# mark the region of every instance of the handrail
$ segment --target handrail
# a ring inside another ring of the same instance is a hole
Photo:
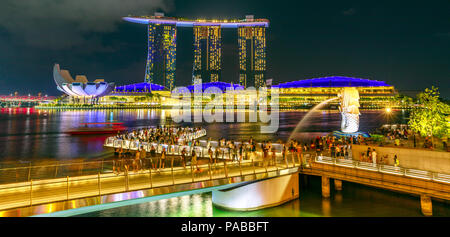
[[[185,179],[189,177],[189,172],[185,172],[181,163],[175,166],[175,157],[172,157],[171,161],[165,160],[171,163],[170,167],[165,168],[156,173],[153,173],[153,159],[149,159],[139,168],[143,170],[148,169],[148,172],[135,172],[124,169],[121,174],[113,174],[109,167],[106,166],[105,173],[100,170],[92,174],[77,178],[67,176],[63,178],[35,181],[33,176],[31,180],[14,186],[5,185],[1,188],[7,191],[10,187],[24,190],[24,194],[25,205],[34,205],[42,203],[49,200],[68,200],[85,195],[89,196],[110,194],[119,192],[118,190],[132,191],[165,186],[181,184],[189,182],[195,182],[204,181],[206,176],[206,180],[211,180],[251,175],[266,174],[264,177],[271,177],[274,175],[283,175],[292,172],[296,172],[300,169],[292,169],[291,164],[286,164],[287,160],[280,156],[276,157],[274,166],[266,164],[271,158],[264,160],[261,154],[257,154],[256,159],[243,160],[236,160],[231,166],[225,158],[222,163],[216,165],[223,165],[223,170],[219,168],[220,175],[213,177],[212,163],[199,164],[198,167],[209,172],[209,177],[203,173],[194,178],[194,165],[190,164],[187,168],[191,170],[191,181]],[[439,182],[450,183],[450,175],[413,169],[378,164],[374,166],[370,163],[339,159],[329,157],[321,156],[312,157],[308,158],[308,153],[305,158],[307,164],[312,161],[337,166],[344,166],[352,168],[370,168],[372,172],[390,173],[396,175],[430,180]],[[13,205],[0,199],[0,209],[7,207],[9,208],[23,206],[23,201]],[[45,191],[49,186],[62,186],[62,191],[50,192]],[[183,178],[179,179],[175,177],[175,172],[183,172]],[[293,167],[303,167],[302,163],[296,164],[294,159]],[[111,191],[111,180],[116,180]],[[84,186],[85,183],[91,183],[92,186]],[[149,167],[145,166],[149,163]],[[84,192],[87,194],[79,194]],[[0,194],[4,195],[3,191]]]
[[[450,174],[447,174],[435,172],[416,169],[388,165],[357,161],[341,159],[337,159],[332,157],[320,156],[315,157],[315,162],[320,163],[328,164],[338,166],[342,166],[351,168],[362,169],[377,172],[409,177],[429,180],[439,182],[450,183]]]

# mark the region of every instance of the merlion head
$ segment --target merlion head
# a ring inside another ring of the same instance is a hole
[[[359,106],[360,108],[359,99],[359,94],[358,90],[354,87],[344,87],[339,95],[341,102],[341,111],[347,113],[355,114],[359,114]]]

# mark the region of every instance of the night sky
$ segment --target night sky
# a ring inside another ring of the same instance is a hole
[[[257,18],[270,19],[267,42],[267,78],[274,78],[274,83],[336,75],[364,78],[385,81],[400,90],[422,90],[433,85],[438,86],[443,97],[449,98],[450,64],[450,1],[362,1],[344,1],[224,0],[220,1],[204,0],[129,0],[125,1],[119,0],[1,0],[0,5],[0,94],[8,94],[17,91],[22,94],[42,92],[51,95],[60,95],[52,78],[53,63],[59,63],[63,69],[68,69],[72,75],[84,74],[91,80],[102,78],[117,85],[144,81],[147,46],[147,26],[123,21],[120,17],[130,15],[152,15],[156,11],[163,11],[167,16],[191,18],[225,19],[242,18],[251,13]],[[186,85],[191,81],[193,57],[193,33],[191,28],[178,28],[176,86]],[[238,82],[238,60],[237,33],[235,29],[223,29],[223,81]]]

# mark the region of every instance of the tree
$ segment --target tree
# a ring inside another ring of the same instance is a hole
[[[425,92],[420,93],[418,96],[418,101],[420,105],[413,108],[410,119],[409,124],[412,130],[418,133],[422,136],[433,136],[441,138],[448,135],[449,126],[446,120],[446,116],[450,113],[450,106],[447,104],[440,101],[439,96],[438,88],[432,87],[432,89],[425,89]]]
[[[145,96],[147,103],[149,101],[153,101],[154,95],[154,94],[150,92],[146,94]]]

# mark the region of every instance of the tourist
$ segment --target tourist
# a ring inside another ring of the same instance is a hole
[[[156,153],[156,149],[155,146],[152,145],[151,150],[150,148],[150,152],[151,160],[150,161],[153,169],[156,169],[157,165]]]
[[[160,170],[165,168],[165,162],[166,150],[164,146],[162,149],[162,150],[160,158],[159,168]]]
[[[181,152],[181,160],[184,168],[186,168],[186,149],[184,146]]]
[[[234,142],[232,146],[233,158],[236,162],[237,161],[239,160],[238,155],[238,148],[236,144]]]
[[[399,137],[397,137],[394,142],[395,144],[395,146],[400,146],[400,141]]]
[[[139,149],[137,150],[136,150],[135,154],[135,158],[132,162],[132,165],[135,172],[139,171],[138,170],[138,163],[140,160],[140,154],[141,154]]]
[[[239,160],[241,163],[243,159],[244,145],[242,141],[239,146]]]
[[[213,162],[213,152],[210,146],[208,149],[208,153],[210,161],[209,161],[211,165]]]
[[[395,156],[394,154],[394,165],[395,167],[399,167],[399,161],[396,154]]]
[[[374,168],[376,166],[377,160],[377,154],[375,149],[373,149],[372,152],[372,161]]]
[[[138,163],[139,167],[137,168],[142,169],[142,163],[145,162],[146,158],[147,160],[147,153],[146,149],[143,148],[145,147],[141,146],[140,154],[141,152],[140,156],[139,165]]]
[[[271,153],[272,161],[273,165],[276,165],[276,152],[274,147],[271,146],[269,146],[273,148],[271,148]]]
[[[340,151],[340,147],[338,144],[335,148],[336,158],[338,158],[339,159],[341,154]]]
[[[119,148],[115,148],[113,162],[113,173],[118,174],[120,172],[120,168],[119,168],[118,164],[120,157],[120,153],[119,155],[120,150]]]
[[[300,165],[303,164],[303,160],[302,147],[301,143],[297,142],[296,144],[297,144],[296,148],[297,154],[297,158],[300,163]]]
[[[195,151],[192,151],[191,162],[191,168],[194,164],[196,168],[196,171],[200,171],[199,167],[198,169],[197,155]]]
[[[219,160],[220,151],[219,147],[216,147],[215,150],[214,154],[215,152],[215,159],[214,162],[216,166],[217,163],[218,158]]]
[[[286,164],[287,164],[287,152],[288,146],[287,148],[286,144],[283,143],[282,146],[282,156]]]

